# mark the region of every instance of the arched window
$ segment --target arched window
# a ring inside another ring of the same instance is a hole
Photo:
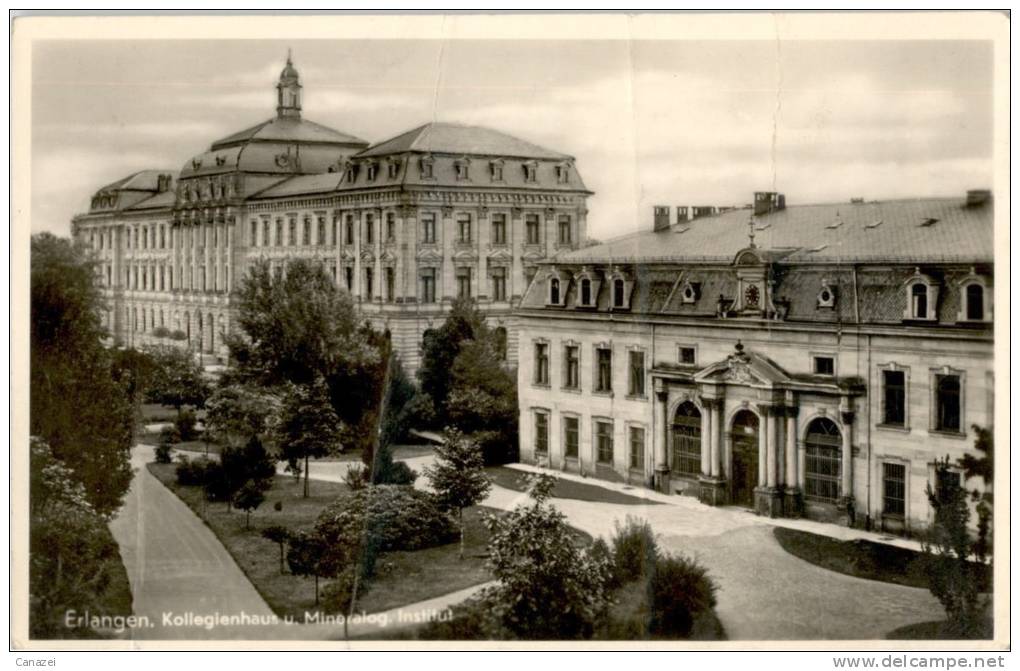
[[[966,312],[966,319],[973,321],[982,321],[985,319],[984,300],[984,287],[977,283],[971,283],[966,286],[965,290]]]
[[[625,295],[625,285],[624,280],[620,278],[613,279],[613,307],[618,308],[622,308],[626,306]]]
[[[816,418],[808,426],[805,444],[805,499],[829,503],[834,503],[838,500],[840,493],[842,437],[838,426],[829,418]]]
[[[916,319],[928,319],[928,286],[922,283],[914,283],[911,288],[911,316]]]
[[[551,278],[549,284],[549,302],[556,305],[560,304],[560,281],[556,278]]]
[[[701,472],[701,413],[694,403],[686,401],[678,407],[674,416],[672,429],[673,433],[672,444],[673,449],[672,460],[672,468],[673,472],[689,476],[698,476]]]

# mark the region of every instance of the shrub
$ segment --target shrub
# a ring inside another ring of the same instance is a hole
[[[287,528],[280,525],[272,525],[263,529],[261,533],[262,537],[278,545],[280,554],[279,558],[280,574],[284,574],[285,558],[285,546],[289,541],[291,537],[291,533]]]
[[[161,442],[155,449],[155,463],[166,464],[172,463],[172,458],[171,454],[172,446],[169,444]]]
[[[516,432],[510,433],[495,431],[478,431],[470,435],[471,439],[481,448],[483,458],[486,466],[496,466],[519,461],[519,454],[517,436]]]
[[[166,327],[160,326],[152,329],[152,335],[157,338],[164,338],[170,336],[170,331]]]
[[[616,521],[612,543],[612,584],[616,587],[634,580],[646,580],[655,567],[659,553],[653,530],[648,522],[628,515],[623,525]]]
[[[264,491],[264,485],[259,483],[254,480],[249,480],[243,485],[233,494],[232,503],[235,507],[245,511],[246,515],[245,529],[250,528],[250,518],[251,512],[257,509],[263,502],[265,498]]]
[[[716,604],[717,587],[704,568],[694,560],[681,556],[668,555],[657,559],[648,584],[649,630],[652,635],[676,638],[686,638],[691,632],[695,618],[702,613],[711,610]]]
[[[181,341],[185,340],[187,338],[187,334],[182,330],[178,329],[170,332],[169,337],[174,340]]]
[[[456,530],[448,518],[439,508],[429,494],[406,486],[379,485],[343,494],[321,513],[316,524],[316,531],[328,542],[340,542],[342,538],[363,537],[371,538],[378,551],[415,550],[447,543],[456,538]]]
[[[503,628],[493,614],[490,602],[482,597],[474,597],[452,607],[453,619],[430,621],[419,629],[417,637],[422,640],[439,640],[452,641],[505,639],[510,638],[509,632]]]
[[[190,460],[184,455],[180,455],[176,472],[176,476],[178,484],[184,486],[205,486],[209,477],[209,469],[212,464],[219,465],[204,458],[194,460]]]
[[[413,485],[419,474],[411,468],[405,462],[397,461],[392,463],[387,471],[386,480],[386,484],[399,485]]]
[[[187,441],[194,440],[197,435],[195,428],[197,419],[194,410],[186,409],[181,411],[175,419],[174,424],[181,441]]]
[[[354,571],[352,567],[342,571],[322,589],[322,606],[329,612],[347,613],[354,591]],[[367,583],[363,580],[359,585],[359,597],[367,591]]]
[[[368,470],[359,464],[348,468],[344,475],[344,484],[353,491],[357,491],[366,488],[368,483]]]

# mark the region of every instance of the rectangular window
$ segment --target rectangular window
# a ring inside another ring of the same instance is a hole
[[[319,216],[317,220],[317,245],[327,245],[326,232],[326,224],[324,216]]]
[[[833,357],[821,356],[815,356],[813,359],[813,370],[814,374],[819,375],[830,376],[834,375],[834,361]]]
[[[471,268],[459,268],[456,272],[456,276],[458,297],[463,298],[471,297]]]
[[[564,453],[567,458],[577,458],[579,451],[579,418],[570,416],[563,416],[564,430]]]
[[[645,396],[645,357],[644,352],[638,351],[631,351],[629,354],[629,394],[632,396]]]
[[[613,426],[611,422],[601,421],[595,422],[596,430],[596,454],[598,463],[609,464],[613,463]]]
[[[883,463],[883,514],[901,517],[905,515],[905,486],[906,472],[905,465],[896,463]]]
[[[262,223],[262,230],[261,245],[265,246],[269,245],[269,234],[270,236],[269,221],[265,219]]]
[[[492,181],[503,181],[503,164],[500,162],[493,162],[491,165],[491,175]]]
[[[436,271],[433,267],[422,270],[421,279],[422,284],[421,303],[434,303],[436,299],[435,289],[436,283]]]
[[[943,470],[936,467],[936,490],[940,495],[950,489],[958,489],[962,486],[961,479],[961,472],[949,469]]]
[[[535,369],[534,380],[535,384],[544,385],[549,385],[549,366],[548,343],[535,343]]]
[[[249,245],[253,247],[258,246],[257,229],[257,221],[252,220],[250,224],[250,238]]]
[[[543,411],[535,411],[535,453],[544,454],[548,452],[549,434],[549,420],[548,413]]]
[[[368,213],[365,218],[365,223],[364,240],[365,244],[374,244],[374,214]]]
[[[883,423],[887,425],[906,426],[906,394],[905,371],[886,370],[882,371],[883,381]]]
[[[498,213],[492,215],[492,239],[491,241],[493,245],[506,245],[506,218],[505,214]]]
[[[387,302],[394,302],[395,298],[395,272],[393,267],[387,267],[384,269],[385,279],[385,298]]]
[[[694,347],[680,346],[678,349],[678,362],[683,365],[696,365],[696,352]]]
[[[288,243],[291,246],[296,246],[297,242],[297,223],[294,218],[290,218],[288,224],[289,228]]]
[[[396,222],[396,217],[394,212],[388,212],[386,218],[386,242],[395,242]]]
[[[569,215],[559,215],[558,222],[559,244],[564,245],[568,245],[572,243],[571,220]]]
[[[805,445],[805,498],[818,501],[832,503],[838,500],[839,494],[841,467],[841,459],[840,448],[833,445],[824,444],[821,440],[813,442],[810,434]]]
[[[492,299],[495,301],[506,301],[506,268],[494,268],[491,275],[492,281]]]
[[[426,244],[436,244],[436,219],[434,214],[430,213],[421,214],[422,226],[422,242]]]
[[[348,292],[353,292],[353,279],[354,269],[349,266],[345,268],[345,280],[346,288]]]
[[[366,300],[371,300],[373,296],[373,268],[370,267],[365,269],[364,273],[365,281],[363,295]]]
[[[961,400],[960,396],[961,390],[960,379],[959,375],[935,375],[935,409],[936,413],[935,422],[935,430],[944,431],[959,432],[961,428]]]
[[[281,246],[284,244],[283,235],[283,224],[282,219],[276,219],[275,243],[277,246]]]
[[[597,363],[595,392],[612,392],[612,353],[610,349],[606,348],[598,348],[596,351]]]
[[[526,223],[526,244],[534,245],[540,244],[540,238],[539,215],[535,214],[527,214],[525,219]]]
[[[629,432],[630,451],[629,452],[629,468],[634,469],[643,470],[644,466],[645,436],[645,432],[644,428],[636,427],[630,427]]]
[[[471,223],[471,218],[470,214],[459,214],[457,218],[458,230],[458,242],[463,244],[466,243],[470,243],[472,238]]]
[[[354,222],[353,215],[348,214],[345,220],[345,244],[350,245],[354,245]]]
[[[302,242],[303,246],[309,246],[311,243],[311,221],[306,217],[303,221]]]
[[[579,347],[575,345],[567,345],[564,349],[564,377],[563,384],[564,388],[573,389],[579,389],[580,385],[579,372],[580,368],[579,351]]]

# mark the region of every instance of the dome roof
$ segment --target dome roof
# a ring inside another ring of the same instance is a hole
[[[298,72],[293,66],[289,53],[285,67],[281,72],[280,79],[281,83],[297,82],[299,78]]]

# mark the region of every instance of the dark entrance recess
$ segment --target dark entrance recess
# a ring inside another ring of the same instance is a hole
[[[754,507],[754,491],[758,483],[759,419],[752,411],[742,410],[734,416],[731,433],[732,457],[731,480],[731,504],[749,507]]]

